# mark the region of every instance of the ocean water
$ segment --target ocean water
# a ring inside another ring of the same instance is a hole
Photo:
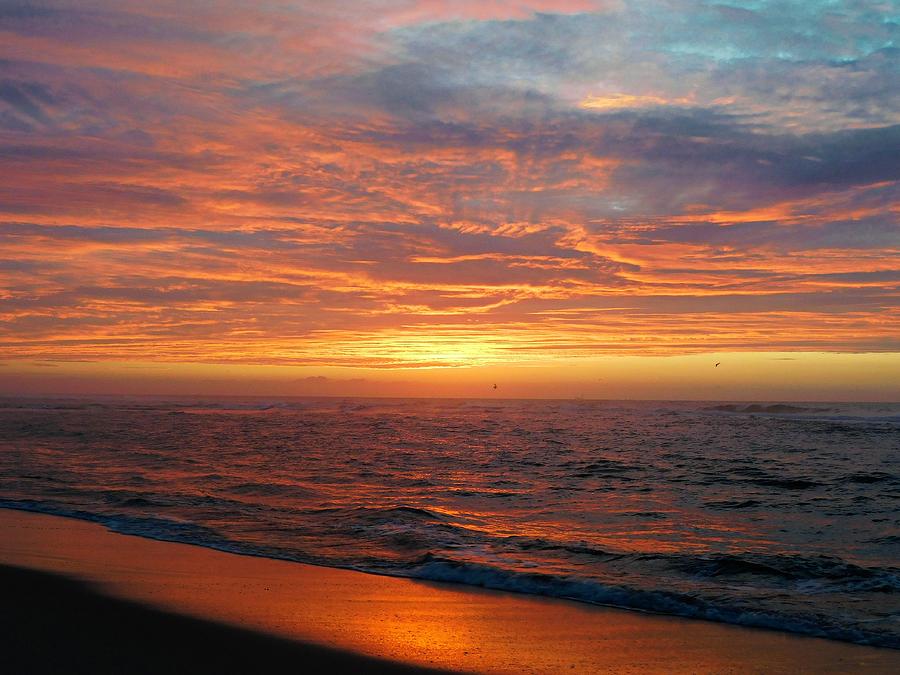
[[[440,580],[900,648],[900,405],[565,401],[301,399],[56,399],[0,399],[0,505],[89,519],[121,532],[253,554],[414,578]]]

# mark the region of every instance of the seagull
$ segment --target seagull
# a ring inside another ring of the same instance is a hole
[[[493,384],[493,389],[495,389],[496,391],[497,387],[497,384],[495,384],[497,383]]]
[[[717,362],[715,365],[715,367],[718,367],[720,364],[720,362]]]

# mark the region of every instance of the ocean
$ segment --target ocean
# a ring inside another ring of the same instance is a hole
[[[900,649],[900,404],[876,404],[387,399],[134,398],[0,398],[0,506],[92,520],[118,532],[248,554],[413,578],[444,581],[805,634]]]

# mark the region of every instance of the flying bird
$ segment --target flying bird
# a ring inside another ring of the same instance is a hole
[[[497,383],[493,384],[493,389],[495,389],[496,391],[497,387],[497,384],[495,384]]]
[[[715,365],[716,369],[720,364],[720,362],[717,362]]]

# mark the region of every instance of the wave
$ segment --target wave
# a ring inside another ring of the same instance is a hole
[[[232,485],[226,488],[226,491],[232,494],[240,496],[263,497],[301,497],[308,498],[317,495],[318,491],[307,486],[297,484],[275,483],[265,483],[248,481],[236,485]]]
[[[793,615],[761,610],[737,603],[729,604],[705,600],[695,595],[663,590],[646,590],[565,576],[534,572],[511,571],[484,564],[461,561],[427,554],[420,563],[408,571],[408,576],[436,581],[457,583],[491,589],[546,596],[623,609],[627,609],[760,628],[765,628],[868,645],[900,649],[900,639],[888,632],[839,625],[818,614],[797,613]]]
[[[739,405],[737,404],[722,404],[706,408],[707,410],[723,412],[746,413],[785,414],[808,413],[823,413],[830,412],[834,409],[826,408],[805,407],[785,404],[772,404],[768,405],[756,404]]]
[[[741,555],[697,556],[675,557],[683,561],[680,565],[683,572],[700,576],[732,576],[747,575],[776,577],[781,579],[795,581],[817,581],[832,584],[831,590],[844,590],[841,586],[856,586],[861,581],[875,581],[879,590],[886,592],[900,592],[900,570],[888,568],[868,568],[853,564],[833,556],[809,556],[747,554]]]
[[[75,518],[98,523],[115,532],[164,541],[197,545],[230,553],[291,561],[385,575],[443,582],[563,599],[616,608],[789,632],[874,646],[900,649],[900,636],[872,625],[843,625],[821,613],[776,611],[755,606],[751,601],[737,597],[704,598],[697,594],[669,589],[651,589],[532,570],[511,569],[497,565],[458,559],[428,551],[411,561],[371,560],[366,564],[347,564],[272,546],[262,546],[233,540],[208,527],[165,518],[115,514],[103,515],[44,502],[0,500],[0,507]],[[659,562],[695,577],[767,577],[799,584],[807,592],[900,592],[900,569],[868,569],[831,557],[803,558],[799,556],[687,556],[675,554],[622,554],[574,543],[562,543],[524,537],[506,537],[507,542],[525,550],[562,551],[600,561],[632,565],[644,561]],[[361,509],[369,519],[395,518],[442,522],[444,516],[424,509],[402,505],[379,509]]]
[[[774,404],[740,404],[730,403],[708,406],[701,409],[706,412],[740,415],[759,415],[805,422],[818,422],[836,425],[880,425],[890,428],[900,424],[900,411],[897,404],[836,404],[831,407],[824,407],[778,403]]]
[[[744,482],[765,487],[771,487],[790,490],[804,490],[821,486],[823,483],[807,478],[753,478],[749,479],[744,479]]]
[[[346,519],[348,523],[371,526],[377,524],[395,524],[429,522],[442,522],[446,519],[440,513],[422,508],[402,504],[382,507],[355,506],[351,507],[323,507],[312,509],[308,509],[304,512],[309,515],[326,514]]]
[[[713,500],[707,501],[703,504],[707,507],[719,510],[729,510],[733,509],[738,510],[760,507],[764,505],[761,501],[753,499],[746,499],[744,500]]]
[[[892,482],[897,481],[898,477],[894,475],[884,472],[876,471],[868,473],[857,473],[846,476],[841,479],[841,482],[864,484],[869,484],[885,482]]]

